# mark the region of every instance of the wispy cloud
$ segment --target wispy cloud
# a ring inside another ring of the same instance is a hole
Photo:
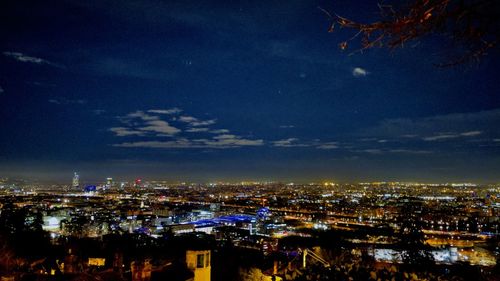
[[[422,139],[427,141],[431,141],[449,139],[454,139],[462,137],[473,137],[484,134],[495,137],[499,136],[497,128],[500,123],[500,109],[492,110],[467,113],[458,113],[411,119],[407,118],[388,119],[381,122],[377,126],[365,129],[358,133],[364,137],[376,137],[382,139],[405,139],[409,140],[414,139]]]
[[[87,103],[87,101],[83,99],[75,99],[57,98],[52,98],[54,99],[49,99],[48,102],[54,104],[61,105],[78,104],[82,105]]]
[[[0,94],[4,92],[4,90],[0,85]]]
[[[17,61],[21,62],[39,64],[45,64],[53,66],[62,68],[63,66],[44,59],[27,55],[20,52],[14,52],[6,51],[2,53],[5,55],[3,56],[9,57]]]
[[[161,120],[148,120],[150,121],[146,121],[146,126],[137,128],[142,131],[149,131],[151,132],[158,133],[166,135],[173,135],[180,132],[181,130],[175,127],[171,126],[168,122]]]
[[[352,70],[352,75],[355,77],[363,77],[368,75],[370,73],[368,72],[364,69],[360,67],[357,67]]]
[[[365,149],[355,150],[352,152],[360,153],[364,153],[376,155],[387,154],[429,154],[433,153],[432,151],[428,150],[424,150],[404,149],[385,149],[371,148],[369,149]]]
[[[372,148],[374,149],[367,149],[357,150],[354,152],[362,153],[377,154],[381,154],[384,152],[380,149],[376,149]]]
[[[136,111],[126,115],[125,117],[119,117],[123,120],[128,120],[132,119],[137,118],[143,121],[160,120],[159,117],[151,115],[148,114],[142,111]]]
[[[152,109],[147,111],[147,112],[152,113],[160,114],[164,114],[168,115],[177,114],[181,112],[182,112],[182,110],[178,108],[172,108],[170,109]]]
[[[273,146],[278,147],[304,147],[309,146],[308,144],[300,143],[298,138],[287,138],[289,139],[284,139],[272,142]]]
[[[459,135],[467,137],[473,136],[477,136],[483,133],[480,131],[469,131],[467,132],[462,133]]]
[[[135,111],[123,116],[117,117],[122,123],[123,125],[127,125],[127,127],[116,127],[109,129],[117,135],[121,137],[134,135],[139,136],[146,135],[146,133],[150,133],[154,136],[164,137],[165,136],[171,136],[181,132],[181,130],[171,125],[167,121],[159,119],[161,118],[154,115],[148,114],[143,111]]]
[[[190,128],[185,131],[187,132],[205,132],[209,131],[209,128]]]
[[[190,116],[180,116],[178,119],[179,121],[187,123],[197,122],[198,120],[197,118]]]
[[[393,153],[411,154],[430,154],[434,152],[427,150],[420,150],[402,149],[390,149],[392,150],[388,150],[388,152]]]
[[[317,146],[318,149],[328,150],[333,149],[338,149],[339,147],[338,143],[336,142],[325,142],[327,143],[323,143]]]
[[[207,126],[212,125],[216,123],[216,120],[214,119],[210,120],[205,120],[193,122],[190,123],[191,126]]]
[[[286,138],[288,139],[283,139],[271,142],[272,146],[277,147],[291,148],[298,147],[309,147],[319,149],[327,150],[334,149],[338,149],[339,147],[339,143],[330,141],[328,142],[322,142],[322,141],[318,139],[312,140],[301,140],[298,138]]]
[[[192,148],[215,149],[223,149],[236,148],[246,146],[260,146],[264,145],[264,141],[261,139],[254,140],[252,139],[247,139],[231,135],[230,137],[228,136],[222,138],[214,139],[196,139],[192,140],[185,138],[180,138],[175,140],[169,141],[149,141],[127,142],[113,145],[113,146],[120,147],[161,148],[167,149],[186,148],[184,149]]]
[[[187,123],[191,126],[197,127],[202,126],[208,126],[212,125],[216,123],[216,121],[215,119],[207,120],[201,120],[197,118],[191,116],[185,115],[178,117],[178,120],[181,122]]]
[[[292,125],[280,125],[279,128],[286,129],[290,128],[294,128],[296,126]]]
[[[248,146],[261,146],[265,144],[263,139],[253,139],[240,136],[233,134],[229,134],[229,130],[225,129],[211,129],[207,127],[198,127],[203,124],[208,125],[215,123],[215,120],[201,120],[195,117],[187,115],[177,116],[171,116],[182,112],[181,109],[176,108],[172,109],[153,109],[144,111],[140,110],[132,112],[117,118],[123,125],[108,129],[119,137],[150,138],[150,140],[141,140],[125,142],[112,145],[116,147],[168,148],[203,148],[208,149],[213,148],[220,149],[241,147]],[[215,136],[206,139],[207,133],[215,134]],[[164,137],[170,138],[165,142]],[[175,122],[173,125],[168,122]],[[162,137],[162,141],[157,139]],[[157,138],[152,141],[151,138]]]
[[[450,139],[458,138],[461,135],[457,134],[439,134],[437,135],[428,137],[424,137],[423,140],[428,141],[436,141]]]
[[[428,141],[436,141],[449,139],[453,139],[463,137],[471,137],[480,135],[483,132],[479,131],[466,131],[468,132],[458,133],[450,133],[440,134],[433,136],[428,137],[424,137],[423,140]]]
[[[217,134],[222,134],[229,133],[230,131],[226,129],[218,129],[214,130],[211,130],[210,133]]]
[[[134,130],[124,127],[114,127],[109,129],[109,131],[113,132],[116,136],[120,137],[133,136],[143,136],[144,134],[144,132]]]
[[[190,141],[186,139],[179,139],[181,140],[169,141],[148,141],[128,142],[117,144],[112,145],[116,147],[133,148],[193,148]]]
[[[201,140],[204,144],[210,147],[218,147],[225,148],[243,146],[260,146],[264,144],[264,141],[261,139],[247,139],[239,136],[228,134],[223,134],[225,135],[221,135],[213,137],[212,140]]]

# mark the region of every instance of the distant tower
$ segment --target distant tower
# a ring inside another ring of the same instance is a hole
[[[211,251],[209,250],[196,251],[192,250],[188,250],[186,253],[186,262],[188,269],[194,273],[194,277],[193,281],[210,281],[211,275]]]
[[[79,184],[79,176],[77,172],[75,172],[74,175],[72,182],[72,185],[74,189],[78,189],[80,185]]]
[[[140,188],[142,185],[142,180],[139,178],[138,177],[135,181],[134,186],[136,188]]]
[[[106,186],[107,188],[111,188],[113,184],[113,178],[109,177],[106,179]]]

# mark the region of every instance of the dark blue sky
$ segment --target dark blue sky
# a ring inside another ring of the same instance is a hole
[[[353,54],[339,50],[337,45],[353,34],[344,30],[328,34],[329,20],[318,6],[357,20],[368,21],[377,17],[378,9],[374,1],[252,1],[70,0],[39,1],[3,0],[0,8],[0,176],[20,176],[48,180],[70,180],[73,171],[79,171],[83,180],[94,181],[110,176],[121,180],[138,177],[175,180],[325,180],[348,181],[383,180],[460,181],[500,181],[500,107],[498,53],[491,54],[477,64],[441,69],[433,65],[446,59],[454,50],[438,38],[426,38],[394,51],[379,49]]]

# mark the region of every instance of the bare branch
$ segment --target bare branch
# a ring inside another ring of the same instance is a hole
[[[379,5],[381,20],[369,23],[360,23],[327,11],[320,8],[332,21],[329,31],[332,32],[337,25],[343,28],[353,29],[357,32],[349,39],[339,44],[340,49],[346,50],[352,41],[360,37],[361,48],[354,52],[361,52],[367,49],[378,47],[386,47],[390,49],[402,47],[408,42],[432,34],[441,34],[446,36],[463,47],[463,55],[447,63],[439,65],[444,66],[451,66],[473,60],[477,60],[486,55],[489,50],[497,46],[499,38],[499,23],[500,5],[495,0],[412,0],[410,5],[405,8],[396,9],[391,5]]]

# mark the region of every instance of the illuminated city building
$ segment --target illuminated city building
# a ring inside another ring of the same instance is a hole
[[[142,186],[142,180],[139,178],[135,180],[134,185],[135,188],[138,188]]]
[[[80,185],[79,182],[79,176],[77,172],[75,172],[73,178],[72,182],[72,186],[74,189],[78,189]]]
[[[107,188],[111,188],[113,185],[113,178],[109,177],[106,179],[106,186]]]

